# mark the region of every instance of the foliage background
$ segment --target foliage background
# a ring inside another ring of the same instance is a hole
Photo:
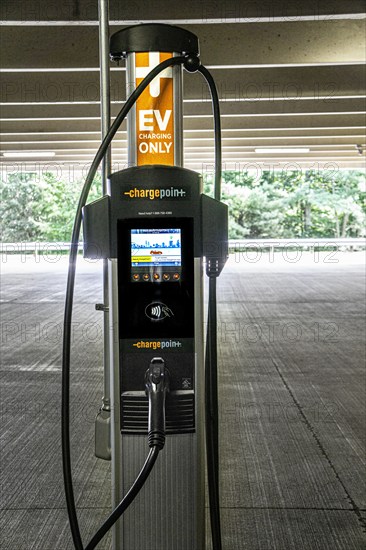
[[[366,197],[365,188],[365,174],[357,171],[346,171],[331,173],[315,171],[277,172],[263,172],[260,177],[252,176],[245,172],[233,172],[227,171],[223,173],[222,193],[223,199],[229,206],[230,216],[230,238],[263,238],[330,237],[363,236],[365,232]],[[212,178],[206,178],[205,191],[212,194]]]
[[[61,179],[50,173],[44,175],[40,178],[36,173],[28,173],[10,174],[6,180],[0,179],[0,200],[1,238],[2,242],[25,242],[29,241],[62,242],[70,242],[73,224],[79,197],[83,184],[83,178],[72,182],[65,179]],[[89,197],[89,202],[101,196],[101,178],[98,174],[94,181]]]
[[[365,236],[366,207],[365,174],[357,171],[345,171],[334,173],[314,171],[288,172],[263,172],[260,177],[252,176],[246,172],[224,171],[222,191],[223,199],[229,206],[230,218],[230,238],[276,238]],[[2,242],[45,241],[69,242],[71,235],[73,220],[83,180],[71,182],[57,178],[51,174],[44,174],[41,178],[31,173],[19,173],[0,180],[0,200],[1,238]],[[99,174],[95,180],[89,199],[94,200],[101,195],[101,182]],[[207,174],[204,178],[205,193],[213,194],[213,177]]]

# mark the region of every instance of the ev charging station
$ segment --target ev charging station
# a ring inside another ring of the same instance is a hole
[[[204,550],[206,542],[205,527],[205,477],[207,457],[213,550],[221,550],[218,479],[216,308],[216,280],[227,259],[227,207],[219,201],[219,189],[214,198],[203,195],[201,175],[183,167],[183,66],[189,72],[200,71],[207,80],[214,98],[216,162],[221,165],[219,115],[216,91],[210,73],[200,65],[198,38],[184,29],[162,24],[145,24],[125,28],[111,36],[110,53],[113,60],[126,59],[127,100],[96,156],[82,193],[74,225],[65,311],[63,369],[63,451],[65,488],[72,534],[76,550],[94,549],[109,529],[113,528],[113,550]],[[81,223],[83,227],[84,257],[107,261],[109,296],[109,366],[111,418],[100,430],[101,418],[97,418],[96,455],[112,461],[112,513],[86,547],[82,544],[73,494],[69,442],[68,400],[70,360],[70,342],[68,331],[72,313],[72,301],[78,241]],[[87,195],[98,166],[119,126],[127,114],[128,168],[109,175],[107,193],[95,202],[86,205]],[[205,350],[203,293],[204,270],[209,278],[208,330]],[[219,188],[220,170],[217,165],[216,183]]]

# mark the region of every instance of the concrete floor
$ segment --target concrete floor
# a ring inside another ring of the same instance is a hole
[[[273,262],[261,259],[256,262],[245,256],[232,258],[219,281],[219,337],[221,424],[221,489],[224,550],[360,550],[366,548],[365,403],[364,270],[357,252],[350,256],[338,253],[338,257],[302,257],[299,262],[286,261],[277,253]],[[61,328],[66,275],[64,260],[54,263],[28,258],[26,262],[9,258],[2,265],[1,329],[2,333],[1,402],[1,499],[0,546],[2,550],[72,550],[62,485],[60,430]],[[109,511],[110,464],[94,458],[94,415],[99,406],[102,392],[101,349],[102,314],[94,311],[94,303],[101,300],[101,281],[98,266],[81,262],[77,278],[72,361],[72,442],[75,489],[83,538],[86,542]],[[108,550],[111,543],[107,540],[97,548]]]

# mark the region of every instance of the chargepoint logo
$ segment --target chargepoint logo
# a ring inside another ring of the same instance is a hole
[[[128,190],[123,192],[124,198],[131,199],[166,200],[183,200],[189,198],[189,190],[182,187],[178,187],[170,186],[168,187],[150,188],[133,186]]]
[[[182,348],[182,342],[178,340],[139,340],[131,345],[136,348],[146,350],[146,349],[150,350],[171,349],[178,348]]]

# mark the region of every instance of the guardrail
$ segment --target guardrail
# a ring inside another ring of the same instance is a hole
[[[366,238],[305,238],[283,239],[266,239],[229,239],[229,251],[236,252],[248,249],[258,250],[269,249],[271,254],[273,253],[276,248],[280,249],[299,248],[317,249],[335,247],[341,249],[352,249],[356,247],[365,248],[366,246]]]
[[[334,247],[348,249],[357,248],[366,248],[366,238],[306,238],[284,239],[273,239],[266,238],[262,239],[229,239],[229,250],[233,252],[249,249],[257,250],[268,249],[272,252],[276,249],[305,248],[314,248],[318,249]],[[70,251],[70,242],[33,242],[4,243],[0,243],[0,255],[33,253],[37,257],[38,255],[60,253]],[[82,251],[83,243],[79,243],[79,250]]]
[[[12,254],[16,254],[20,255],[25,254],[29,252],[33,253],[35,257],[44,254],[50,254],[57,253],[66,252],[70,250],[70,242],[47,242],[33,241],[31,242],[5,243],[0,242],[0,254],[4,255]],[[79,245],[79,249],[81,252],[83,243],[81,242]]]

